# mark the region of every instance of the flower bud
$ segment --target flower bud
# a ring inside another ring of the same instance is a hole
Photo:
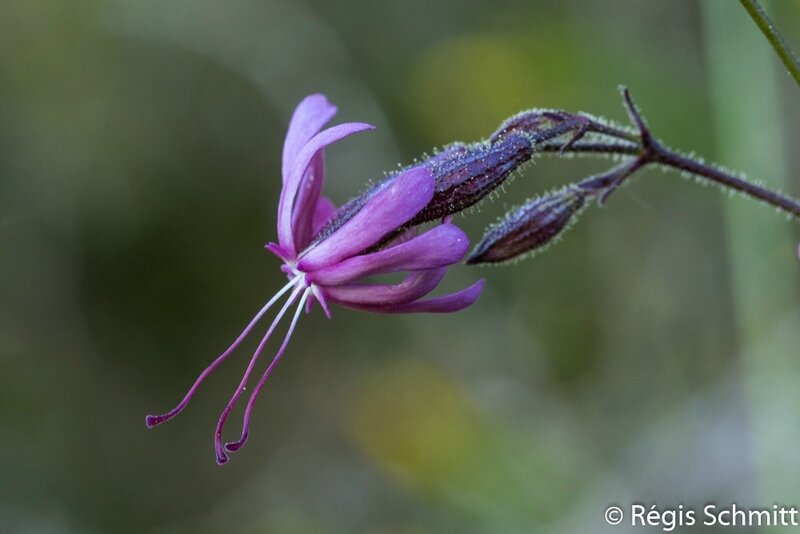
[[[564,122],[569,116],[563,112],[548,110],[533,109],[533,110],[524,111],[506,120],[490,137],[490,142],[495,143],[512,133],[524,133],[530,137],[534,137],[540,132],[552,128],[558,124]]]
[[[489,228],[481,241],[467,260],[467,264],[494,263],[504,262],[541,249],[560,236],[574,221],[584,206],[587,193],[575,187],[567,187],[552,194],[536,198],[506,215],[505,219]]]
[[[412,226],[457,213],[477,203],[498,187],[516,170],[533,156],[534,150],[530,140],[525,134],[511,133],[493,144],[481,143],[470,145],[455,145],[445,153],[423,163],[435,176],[435,192],[431,201],[407,226]]]
[[[496,143],[508,136],[514,134],[522,134],[528,137],[534,145],[568,134],[578,135],[577,139],[581,137],[590,123],[590,119],[583,115],[570,113],[558,110],[534,109],[522,112],[506,120],[490,138],[490,143]]]

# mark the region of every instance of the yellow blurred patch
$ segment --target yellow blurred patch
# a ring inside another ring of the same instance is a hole
[[[473,140],[485,137],[495,129],[503,119],[523,109],[535,106],[538,80],[532,58],[518,42],[504,37],[484,35],[472,35],[444,42],[428,51],[422,56],[411,77],[410,97],[413,108],[419,122],[428,128],[436,142],[448,142],[455,139]]]
[[[369,376],[355,395],[352,410],[352,435],[367,455],[397,477],[407,482],[425,486],[440,484],[442,480],[463,480],[473,469],[477,451],[485,441],[485,434],[467,399],[454,382],[433,366],[414,360],[408,360],[381,369]]]

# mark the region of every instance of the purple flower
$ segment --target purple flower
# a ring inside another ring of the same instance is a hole
[[[434,177],[428,168],[420,165],[401,172],[368,191],[360,202],[350,203],[346,217],[337,217],[333,203],[321,195],[324,179],[324,148],[353,134],[374,128],[364,123],[348,123],[321,130],[337,110],[323,95],[311,95],[298,105],[291,120],[283,149],[282,168],[283,185],[278,208],[277,243],[270,243],[265,247],[283,261],[281,268],[287,275],[289,282],[267,302],[232,345],[201,373],[180,403],[167,414],[146,416],[146,425],[152,427],[171,419],[183,410],[206,377],[231,354],[268,310],[285,295],[289,294],[253,355],[235,392],[220,416],[214,439],[217,462],[222,464],[228,461],[227,453],[236,451],[244,445],[248,437],[253,406],[265,382],[284,352],[303,309],[309,312],[317,301],[330,319],[330,304],[376,313],[451,312],[465,308],[476,301],[484,284],[483,279],[459,292],[422,301],[441,281],[448,266],[459,262],[466,254],[469,244],[467,236],[447,218],[438,225],[420,234],[413,228],[397,232],[429,204],[434,194]],[[293,305],[295,309],[287,333],[275,356],[251,392],[245,411],[242,433],[239,440],[222,444],[222,430],[231,410],[243,392],[264,347],[280,321]],[[397,284],[362,283],[364,279],[376,275],[405,272],[406,276]]]

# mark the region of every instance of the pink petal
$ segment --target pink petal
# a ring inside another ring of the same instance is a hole
[[[402,304],[383,306],[344,304],[348,307],[365,311],[377,313],[418,313],[422,312],[433,313],[448,313],[458,311],[472,305],[480,295],[486,280],[481,279],[471,286],[458,292],[424,301],[413,301]]]
[[[293,226],[295,207],[295,201],[302,182],[311,163],[317,152],[326,146],[359,132],[375,128],[370,125],[362,123],[345,123],[325,130],[317,134],[308,141],[298,153],[294,160],[281,193],[278,211],[278,236],[281,247],[293,256],[297,252],[293,231]]]
[[[324,182],[324,150],[320,149],[314,156],[299,186],[292,217],[293,221],[292,225],[296,250],[302,250],[309,244],[313,235],[313,221],[319,201]]]
[[[273,242],[270,242],[265,245],[266,249],[277,257],[282,261],[286,262],[293,258],[287,253],[280,245]]]
[[[335,204],[329,199],[321,196],[318,201],[313,217],[312,236],[316,234],[334,214],[336,210]]]
[[[283,182],[286,182],[295,159],[304,145],[335,115],[337,108],[328,102],[327,98],[321,94],[314,94],[307,97],[298,104],[292,116],[284,143],[282,161],[282,170]]]
[[[432,291],[439,283],[446,272],[446,268],[441,268],[410,273],[401,283],[392,285],[384,284],[358,284],[341,286],[321,287],[326,297],[331,301],[346,306],[385,306],[406,303],[420,298]]]
[[[336,264],[312,272],[308,277],[309,281],[326,286],[352,282],[361,278],[379,273],[388,273],[406,270],[411,271],[444,267],[456,263],[462,259],[468,250],[469,244],[468,238],[461,229],[450,223],[445,223],[407,241],[374,253],[351,257]]]
[[[408,221],[428,204],[434,194],[434,179],[430,171],[423,167],[415,167],[398,175],[367,201],[360,211],[331,235],[303,254],[298,265],[300,269],[307,272],[331,265],[361,252]]]

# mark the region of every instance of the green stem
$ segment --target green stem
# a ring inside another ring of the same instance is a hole
[[[790,74],[800,88],[800,61],[783,38],[765,12],[757,0],[739,0],[742,5],[765,36],[784,64]]]

